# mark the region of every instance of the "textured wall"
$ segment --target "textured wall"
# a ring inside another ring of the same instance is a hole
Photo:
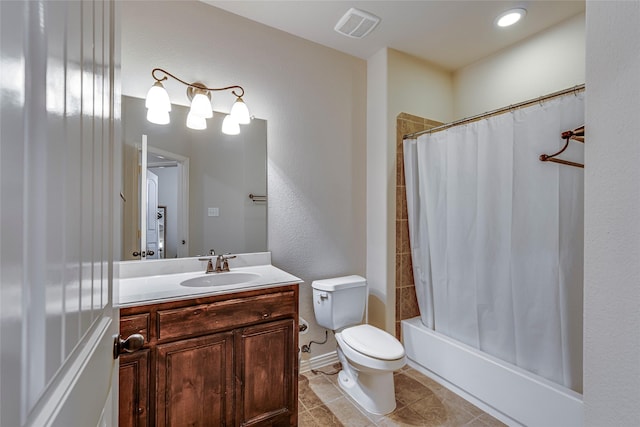
[[[456,71],[453,76],[454,96],[454,113],[455,119],[467,117],[558,91],[585,82],[585,14],[580,14],[535,35],[517,44]]]
[[[301,288],[301,315],[311,323],[311,332],[302,337],[301,345],[312,339],[324,339],[324,330],[315,325],[311,297],[311,280],[342,275],[365,273],[365,166],[366,62],[361,60],[292,36],[198,2],[122,2],[122,66],[123,94],[144,98],[153,81],[150,74],[153,67],[162,67],[188,81],[201,81],[213,87],[239,83],[246,89],[245,100],[254,116],[267,120],[268,142],[268,239],[274,265],[304,279],[305,283]],[[173,102],[187,103],[184,87],[174,82],[165,84]],[[231,95],[214,94],[213,106],[216,111],[228,111],[234,99]],[[326,346],[312,346],[313,354],[322,354],[336,349],[332,339]]]
[[[640,2],[587,2],[587,86],[585,162],[585,265],[584,394],[586,426],[640,426],[640,316],[640,168],[638,164],[640,157],[640,26]]]
[[[394,334],[397,314],[394,302],[396,295],[395,271],[396,237],[396,122],[398,114],[403,112],[450,121],[452,109],[452,86],[450,73],[409,55],[386,47],[368,59],[367,146],[367,278],[370,285],[370,322]]]

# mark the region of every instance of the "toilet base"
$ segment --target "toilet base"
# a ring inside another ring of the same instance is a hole
[[[359,370],[350,364],[340,349],[338,347],[338,356],[343,368],[339,373],[338,378],[338,382],[341,388],[360,406],[368,412],[377,415],[384,415],[392,412],[396,408],[395,391],[392,371],[386,371],[368,372]]]

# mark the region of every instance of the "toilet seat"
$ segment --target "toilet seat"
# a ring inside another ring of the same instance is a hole
[[[336,332],[335,337],[338,344],[338,354],[340,358],[340,351],[346,357],[348,364],[360,371],[365,371],[370,373],[377,372],[391,372],[402,368],[406,363],[406,356],[403,355],[401,358],[392,360],[385,360],[369,356],[356,350],[344,341],[342,332]]]
[[[405,354],[402,344],[394,337],[385,331],[367,324],[363,324],[344,329],[341,333],[342,341],[352,349],[366,356],[376,359],[390,361],[397,360],[403,358]]]

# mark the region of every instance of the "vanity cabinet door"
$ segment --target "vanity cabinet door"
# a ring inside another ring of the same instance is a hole
[[[235,330],[236,402],[236,417],[237,425],[246,426],[262,425],[275,426],[297,426],[297,346],[294,319],[286,319]]]
[[[233,414],[233,372],[232,368],[233,332],[226,332],[190,339],[181,340],[156,346],[156,414],[155,425],[159,427],[168,426],[231,426]]]
[[[149,350],[141,350],[134,353],[120,356],[119,381],[119,427],[147,427],[149,424],[148,415],[149,393]]]

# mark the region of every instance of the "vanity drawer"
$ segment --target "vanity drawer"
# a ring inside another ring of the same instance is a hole
[[[150,323],[150,315],[147,313],[134,315],[124,316],[120,318],[120,335],[125,339],[133,334],[142,334],[145,340],[145,344],[149,344],[149,334],[148,334]]]
[[[255,323],[286,317],[295,317],[296,309],[296,295],[294,291],[286,291],[245,298],[232,299],[208,304],[203,304],[175,309],[161,310],[157,311],[157,334],[158,340],[165,340],[194,335],[199,335]]]

